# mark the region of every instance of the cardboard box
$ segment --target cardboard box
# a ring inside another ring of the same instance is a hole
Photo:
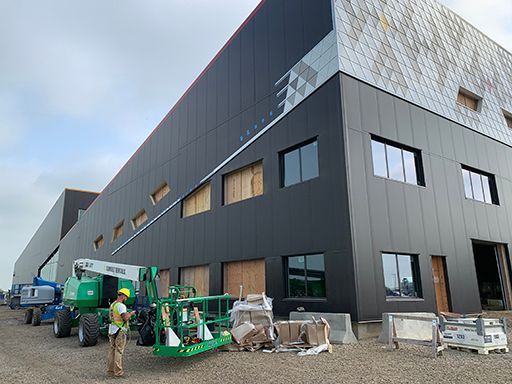
[[[298,321],[284,321],[276,322],[274,325],[277,330],[280,340],[281,345],[288,345],[300,343],[304,343],[304,341],[301,337],[301,328],[304,321],[296,320]]]
[[[231,333],[235,341],[240,344],[244,343],[246,340],[251,338],[256,335],[258,331],[254,325],[250,323],[243,323],[237,327],[232,329]]]
[[[264,303],[264,295],[262,294],[248,294],[246,298],[247,303],[251,305],[263,305]]]
[[[233,324],[235,328],[245,322],[251,323],[255,325],[261,325],[265,327],[270,327],[272,324],[273,315],[271,310],[253,310],[249,311],[238,311],[236,320]]]
[[[329,325],[321,321],[316,322],[305,322],[305,329],[306,343],[312,346],[316,346],[324,344],[329,344],[328,337],[329,329]]]

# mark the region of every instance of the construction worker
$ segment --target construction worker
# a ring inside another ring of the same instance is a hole
[[[109,338],[110,346],[108,354],[108,359],[107,374],[117,377],[122,377],[124,374],[122,362],[124,350],[126,345],[127,333],[129,326],[128,324],[130,319],[135,313],[136,311],[128,312],[125,302],[130,296],[130,290],[126,288],[123,288],[118,291],[118,298],[111,304],[109,314],[110,319],[109,332]]]

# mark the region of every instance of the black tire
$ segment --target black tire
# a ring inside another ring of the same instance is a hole
[[[35,326],[39,326],[41,323],[41,314],[42,316],[41,309],[39,308],[34,308],[32,320],[32,325]]]
[[[30,324],[32,323],[33,315],[33,308],[29,308],[25,310],[24,319],[24,324]]]
[[[80,346],[84,347],[93,346],[97,344],[98,339],[100,332],[100,328],[97,314],[90,314],[84,314],[80,316],[78,333]]]
[[[71,318],[69,309],[62,310],[56,311],[53,328],[54,336],[58,338],[69,337],[71,332],[72,325],[71,322]]]

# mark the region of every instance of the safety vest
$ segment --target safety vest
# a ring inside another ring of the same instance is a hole
[[[119,312],[119,306],[121,303],[117,301],[115,301],[115,302],[111,304],[109,311],[110,318],[111,324],[112,324],[123,330],[126,330],[126,323]]]

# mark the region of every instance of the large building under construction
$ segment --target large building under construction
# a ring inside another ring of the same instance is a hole
[[[246,292],[265,292],[274,299],[275,312],[282,315],[300,306],[311,311],[350,313],[354,321],[362,322],[380,319],[383,312],[438,311],[474,312],[484,308],[512,308],[509,250],[512,240],[512,55],[448,9],[433,0],[263,0],[142,145],[58,244],[59,256],[54,278],[62,282],[70,274],[73,259],[90,258],[140,265],[158,265],[163,284],[193,284],[204,294],[238,294],[241,284]]]

